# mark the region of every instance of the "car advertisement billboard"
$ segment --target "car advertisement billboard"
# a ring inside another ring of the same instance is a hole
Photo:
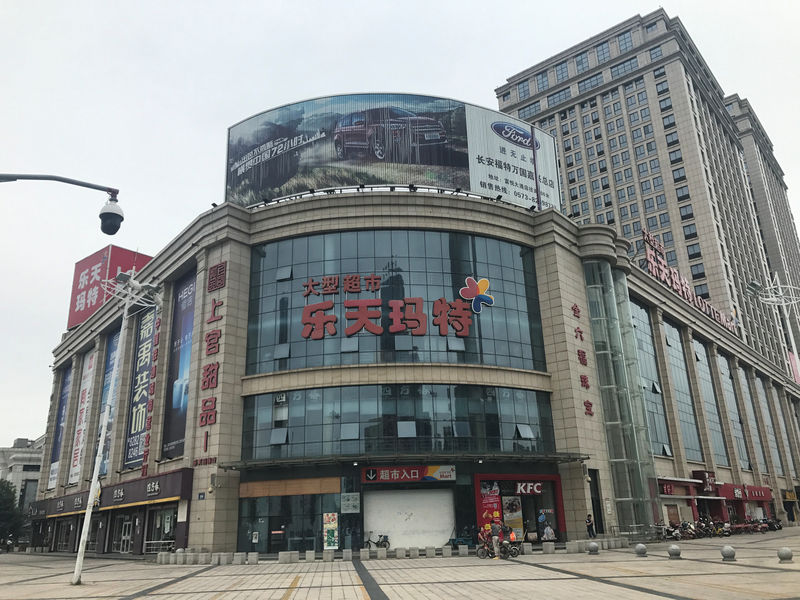
[[[101,307],[111,295],[104,291],[101,285],[104,280],[114,277],[120,272],[125,272],[133,268],[138,271],[148,263],[151,257],[113,245],[109,245],[76,263],[74,273],[67,328],[70,329],[82,323]]]
[[[506,114],[446,98],[391,93],[341,95],[308,100],[269,110],[230,127],[227,159],[226,200],[246,207],[289,195],[327,188],[364,185],[410,185],[461,190],[496,198],[528,208],[561,207],[554,138],[538,129],[533,137],[531,126]]]

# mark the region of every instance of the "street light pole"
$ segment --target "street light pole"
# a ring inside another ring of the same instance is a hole
[[[102,465],[105,443],[112,404],[114,400],[126,342],[129,311],[135,305],[155,307],[161,304],[156,285],[138,283],[132,276],[136,271],[132,269],[130,273],[119,273],[114,279],[106,280],[103,285],[104,289],[116,297],[124,300],[122,321],[106,404],[101,420],[101,427],[98,445],[87,503],[75,565],[74,573],[71,581],[72,585],[80,585],[86,545],[88,539],[93,509],[100,490],[100,470]]]
[[[778,306],[780,309],[788,330],[788,335],[792,353],[792,359],[790,365],[790,377],[796,380],[798,353],[791,318],[791,310],[795,311],[795,319],[797,315],[796,307],[800,300],[800,287],[781,283],[777,270],[773,275],[772,284],[765,288],[759,281],[751,281],[747,286],[748,294],[755,296],[760,302],[767,305]]]
[[[105,206],[100,210],[101,230],[108,235],[114,235],[119,229],[121,223],[124,219],[124,215],[122,210],[118,204],[118,189],[73,179],[53,175],[41,174],[6,174],[0,173],[0,183],[23,180],[53,181],[108,192],[109,198]]]

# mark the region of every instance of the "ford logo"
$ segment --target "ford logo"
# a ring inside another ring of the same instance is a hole
[[[491,124],[492,130],[499,136],[516,145],[525,148],[531,149],[531,131],[512,123],[506,122],[495,122]],[[535,148],[539,149],[539,144],[537,140]]]

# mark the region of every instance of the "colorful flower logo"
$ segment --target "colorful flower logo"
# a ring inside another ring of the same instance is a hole
[[[484,278],[477,281],[470,276],[465,279],[466,286],[460,289],[459,293],[464,300],[472,300],[471,306],[474,313],[480,313],[482,309],[482,305],[492,306],[494,303],[494,297],[485,293],[490,284],[488,279]]]

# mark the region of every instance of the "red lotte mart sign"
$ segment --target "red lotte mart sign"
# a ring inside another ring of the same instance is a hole
[[[659,241],[647,230],[643,230],[643,240],[647,246],[646,250],[647,270],[651,277],[659,281],[688,303],[714,321],[734,334],[737,334],[737,321],[733,315],[726,315],[721,312],[705,299],[695,293],[692,285],[685,276],[679,273],[677,269],[668,266],[665,256],[665,250],[663,244]]]
[[[301,334],[303,338],[317,340],[337,334],[338,316],[327,313],[334,308],[334,299],[341,291],[346,294],[375,293],[380,291],[381,277],[374,274],[364,276],[357,274],[323,276],[319,282],[310,277],[303,285],[303,297],[308,300],[311,296],[318,296],[322,301],[305,305],[301,316],[303,328]],[[490,282],[484,278],[477,281],[472,277],[466,277],[465,286],[458,290],[461,298],[450,301],[440,298],[432,303],[431,321],[440,336],[447,336],[451,328],[457,337],[468,337],[473,319],[472,315],[480,313],[483,306],[493,306],[494,297],[486,293]],[[349,298],[342,301],[346,310],[344,335],[350,337],[362,331],[381,336],[385,330],[381,323],[383,304],[381,298]],[[407,331],[414,336],[426,335],[428,328],[428,315],[424,310],[424,300],[418,296],[400,299],[388,300],[389,333],[399,333]],[[323,300],[327,296],[332,299]]]

